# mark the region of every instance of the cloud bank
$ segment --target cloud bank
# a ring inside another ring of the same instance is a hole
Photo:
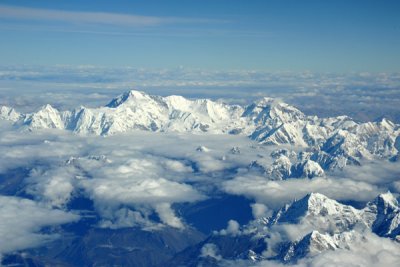
[[[38,231],[43,227],[54,226],[71,222],[77,221],[79,216],[59,210],[47,208],[30,200],[14,197],[0,196],[0,235],[1,239],[0,246],[0,255],[3,254],[36,246],[55,239],[59,236],[56,234],[42,234]]]
[[[32,111],[45,104],[49,103],[58,108],[69,109],[82,105],[90,107],[104,105],[114,96],[129,89],[134,88],[156,95],[163,95],[178,94],[187,97],[203,97],[215,99],[223,99],[228,102],[237,103],[246,103],[260,97],[265,96],[283,99],[285,103],[293,104],[307,114],[323,117],[329,116],[348,115],[359,121],[371,121],[383,116],[400,123],[400,113],[396,107],[400,105],[400,73],[350,73],[344,74],[334,73],[288,72],[274,72],[251,70],[221,70],[217,71],[185,68],[157,69],[150,69],[126,67],[66,66],[1,66],[0,71],[0,104],[12,106],[21,111]]]

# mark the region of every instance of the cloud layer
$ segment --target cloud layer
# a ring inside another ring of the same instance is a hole
[[[9,248],[0,248],[3,254],[37,245],[58,236],[44,234],[39,230],[44,226],[60,224],[77,220],[76,214],[83,214],[88,207],[72,208],[71,203],[81,198],[94,205],[89,207],[98,219],[92,226],[112,230],[128,227],[136,227],[146,231],[154,231],[171,227],[184,231],[191,228],[178,206],[184,203],[189,205],[224,194],[242,195],[254,202],[251,206],[254,218],[266,216],[286,203],[312,192],[319,192],[339,201],[360,202],[370,201],[380,193],[390,190],[396,194],[400,193],[398,179],[400,162],[390,162],[377,159],[363,161],[361,166],[349,166],[337,171],[327,171],[325,177],[290,179],[278,181],[248,167],[253,161],[262,159],[268,165],[274,161],[270,154],[279,147],[261,145],[244,136],[179,133],[156,133],[135,131],[106,137],[80,135],[58,130],[19,131],[5,121],[0,121],[0,173],[0,194],[9,196],[2,196],[4,215],[17,213],[0,222],[0,235],[8,239],[15,239]],[[294,227],[274,228],[276,234],[283,233],[295,240],[313,229],[309,224]],[[242,235],[243,231],[240,224],[232,218],[226,222],[227,227],[219,232],[226,237]],[[202,251],[203,258],[210,257],[226,263],[213,245],[206,245]],[[389,253],[387,258],[394,261],[397,257],[391,243],[386,241],[381,254]],[[371,241],[371,249],[380,249],[376,245],[376,237],[366,235]],[[305,261],[298,264],[313,264],[314,260],[323,264],[323,259],[318,256],[312,261]],[[25,218],[30,224],[18,224],[18,218]],[[13,224],[17,225],[16,231],[7,231]],[[23,236],[23,241],[19,240],[17,235]],[[384,261],[377,255],[379,263]],[[296,151],[302,148],[290,147]],[[351,253],[358,253],[355,247]],[[31,214],[40,214],[37,218]],[[332,257],[327,251],[326,257]]]
[[[30,200],[13,197],[0,196],[0,235],[1,239],[0,248],[0,256],[3,254],[36,246],[48,241],[54,240],[57,236],[57,234],[40,234],[39,231],[42,227],[49,226],[54,226],[78,220],[80,218],[76,215],[59,210],[51,209],[36,203]]]
[[[400,122],[400,114],[396,107],[400,105],[400,77],[399,73],[357,73],[343,74],[300,72],[274,72],[245,70],[225,71],[200,70],[183,68],[167,69],[147,69],[127,67],[110,68],[90,66],[53,66],[49,67],[27,66],[2,66],[0,70],[0,104],[13,106],[21,111],[32,111],[42,105],[49,103],[56,107],[63,109],[69,109],[82,105],[92,107],[106,104],[112,97],[128,89],[135,88],[152,94],[161,95],[179,94],[188,97],[205,97],[215,99],[222,98],[226,101],[236,103],[246,103],[262,96],[279,98],[290,104],[293,104],[309,115],[327,116],[348,115],[358,120],[369,121],[384,116],[396,122]]]

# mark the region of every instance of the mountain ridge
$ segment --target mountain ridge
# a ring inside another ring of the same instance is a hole
[[[140,91],[131,90],[124,93],[111,100],[106,106],[95,108],[80,107],[73,110],[59,111],[48,104],[40,108],[37,112],[22,114],[9,107],[0,107],[0,119],[9,120],[22,129],[34,130],[41,129],[61,129],[70,131],[80,134],[90,134],[106,136],[131,131],[140,130],[156,132],[180,132],[246,135],[251,139],[261,144],[272,145],[288,145],[306,148],[314,152],[310,159],[319,163],[323,169],[341,168],[348,164],[359,165],[362,160],[374,157],[398,159],[400,145],[400,126],[384,118],[374,122],[358,123],[346,116],[342,116],[327,118],[319,118],[315,116],[307,116],[296,108],[280,101],[270,98],[262,98],[246,106],[231,105],[206,99],[189,100],[183,97],[174,95],[165,97],[150,95]]]

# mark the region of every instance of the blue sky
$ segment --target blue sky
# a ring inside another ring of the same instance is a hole
[[[293,71],[344,72],[354,71],[391,72],[400,71],[400,1],[338,0],[332,1],[246,0],[187,0],[105,1],[101,0],[91,1],[61,0],[55,1],[0,1],[0,65],[28,64],[49,65],[59,64],[78,65],[127,66],[153,68],[171,68],[181,66],[206,69],[257,69],[275,71]]]

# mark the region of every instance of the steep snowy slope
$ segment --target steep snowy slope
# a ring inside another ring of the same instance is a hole
[[[332,235],[328,234],[323,234],[317,231],[313,231],[306,235],[300,240],[283,244],[280,249],[277,256],[273,258],[281,261],[285,263],[293,263],[303,258],[315,256],[323,252],[328,250],[347,249],[352,242],[361,235],[354,231],[349,231]]]
[[[370,232],[374,232],[379,236],[397,238],[393,235],[388,235],[388,229],[398,229],[399,206],[395,197],[390,193],[380,195],[363,209],[356,209],[350,206],[341,204],[319,193],[311,193],[299,200],[292,202],[276,212],[270,217],[256,219],[231,232],[217,232],[204,241],[178,254],[167,266],[173,266],[189,262],[194,263],[191,266],[204,262],[204,248],[212,246],[214,254],[206,254],[214,259],[215,266],[219,266],[218,262],[221,258],[229,260],[246,260],[250,262],[269,260],[277,261],[282,263],[291,264],[303,259],[317,256],[322,253],[329,251],[342,250],[348,250],[360,243],[368,242],[368,238],[380,238]],[[289,234],[294,232],[301,233],[306,232],[297,239],[291,239]],[[389,227],[382,232],[378,226],[382,224]]]
[[[365,219],[375,233],[379,235],[388,237],[395,238],[400,235],[400,207],[398,201],[389,191],[376,197],[374,201],[368,203],[366,208],[364,208],[363,213]]]
[[[205,247],[213,245],[214,255],[220,255],[216,259],[241,260],[245,259],[249,262],[255,262],[265,260],[272,260],[284,263],[294,263],[305,258],[310,258],[327,251],[342,250],[348,250],[360,243],[368,242],[367,237],[375,236],[371,231],[380,236],[395,239],[399,228],[399,206],[397,200],[391,193],[381,194],[373,201],[367,204],[364,209],[356,209],[350,206],[339,203],[319,193],[311,193],[301,199],[286,205],[281,209],[277,211],[270,217],[256,219],[230,233],[226,232],[217,232],[206,240],[180,253],[170,262],[168,266],[178,265],[187,262],[193,262],[193,266],[204,261],[201,255]],[[305,232],[302,236],[294,240],[290,239],[290,235],[294,230],[298,233]]]
[[[60,112],[56,109],[51,106],[52,105],[46,104],[48,105],[43,106],[40,110],[35,113],[30,114],[24,117],[23,124],[28,125],[30,129],[44,129],[48,128],[63,129],[65,128],[64,121],[62,120]]]
[[[269,225],[274,225],[279,223],[302,224],[313,226],[314,230],[334,232],[340,232],[352,229],[359,224],[366,225],[361,215],[360,211],[350,206],[341,204],[319,193],[312,193],[299,200],[295,201],[289,205],[287,205],[275,213],[269,220]]]
[[[5,106],[1,106],[0,109],[0,119],[9,120],[15,122],[21,119],[21,115],[12,108]]]
[[[385,119],[376,122],[358,123],[345,116],[321,119],[315,116],[307,116],[294,107],[270,98],[264,98],[244,107],[216,102],[206,99],[190,100],[180,96],[172,96],[164,97],[150,95],[143,92],[131,90],[111,100],[105,107],[95,108],[89,108],[81,107],[71,111],[59,111],[49,105],[44,106],[36,112],[28,114],[20,114],[9,107],[0,107],[0,118],[12,121],[15,125],[32,130],[49,128],[64,129],[84,134],[111,135],[132,130],[188,132],[228,134],[239,134],[246,135],[262,144],[277,145],[292,145],[307,148],[312,152],[309,159],[317,163],[324,169],[341,168],[348,164],[359,164],[364,159],[370,159],[375,156],[396,159],[399,153],[400,136],[400,126]],[[307,168],[315,169],[311,163],[305,163]],[[309,171],[305,171],[305,176],[310,176]],[[319,176],[320,170],[316,170]]]
[[[247,168],[251,171],[256,171],[269,178],[273,180],[283,180],[291,178],[308,178],[323,177],[325,173],[321,166],[316,162],[309,159],[302,160],[292,159],[284,155],[279,155],[270,166],[269,162],[263,159],[259,159],[252,162]]]

